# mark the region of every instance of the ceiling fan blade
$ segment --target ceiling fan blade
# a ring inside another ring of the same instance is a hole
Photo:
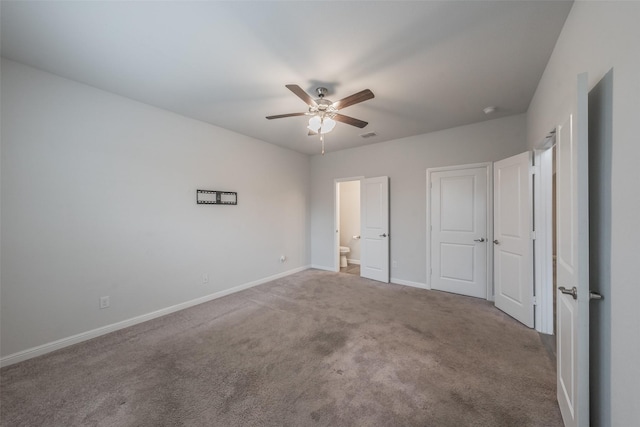
[[[315,100],[305,91],[300,87],[297,85],[286,85],[286,87],[290,90],[307,104],[310,106],[317,106],[317,104]]]
[[[374,98],[374,95],[372,91],[368,89],[364,90],[335,102],[333,104],[334,107],[339,110],[358,103]]]
[[[311,130],[308,131],[308,136],[314,136],[318,135],[318,133]]]
[[[336,114],[334,118],[337,121],[351,125],[356,127],[363,128],[368,125],[368,122],[367,122],[347,116],[340,114]]]
[[[301,116],[305,115],[308,113],[302,112],[300,113],[295,113],[283,114],[279,115],[267,116],[266,119],[270,119],[268,120],[275,119],[288,117]]]

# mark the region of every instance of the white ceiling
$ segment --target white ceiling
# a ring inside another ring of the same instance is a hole
[[[296,83],[311,94],[319,84],[330,89],[327,98],[335,101],[368,87],[376,97],[340,112],[370,123],[364,130],[341,123],[326,138],[327,152],[421,134],[519,113],[525,113],[572,3],[568,1],[402,1],[194,2],[135,2],[1,1],[1,56],[59,75],[303,153],[318,154],[321,148],[317,137],[307,137],[305,116],[268,121],[264,116],[306,111],[306,105],[284,86]],[[488,117],[481,110],[490,105],[499,109]],[[364,140],[359,134],[374,131],[378,136]]]

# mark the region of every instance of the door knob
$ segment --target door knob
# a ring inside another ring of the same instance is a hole
[[[381,234],[380,233],[379,237],[387,237],[387,234],[385,233]]]
[[[479,239],[474,239],[475,242],[485,242],[485,238],[481,238]]]
[[[572,296],[574,300],[576,300],[578,296],[577,293],[577,289],[575,286],[571,289],[566,289],[565,287],[561,286],[557,288],[559,289],[558,290],[564,294],[567,294]]]
[[[495,245],[499,245],[500,241],[499,243],[499,240],[495,239],[497,240],[493,240],[493,242]]]

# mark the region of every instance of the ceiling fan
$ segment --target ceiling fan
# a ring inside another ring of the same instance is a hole
[[[301,116],[310,116],[309,125],[309,135],[314,135],[319,134],[323,145],[322,152],[324,155],[324,143],[323,134],[330,132],[338,121],[360,128],[364,128],[369,123],[364,121],[338,113],[338,111],[355,104],[374,98],[374,94],[368,88],[335,102],[325,99],[328,90],[324,87],[317,87],[316,92],[319,99],[314,99],[298,85],[287,85],[285,86],[301,99],[308,105],[308,111],[304,112],[267,116],[268,120],[288,117]]]

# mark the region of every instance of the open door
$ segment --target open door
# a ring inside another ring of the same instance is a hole
[[[557,396],[565,427],[589,426],[589,265],[588,144],[588,79],[586,73],[578,75],[577,92],[573,97],[569,110],[557,128],[557,236],[557,282],[558,286],[557,305]]]
[[[390,273],[389,264],[389,178],[384,176],[373,178],[363,179],[361,183],[361,276],[389,284]]]
[[[526,152],[494,163],[494,275],[495,297],[495,306],[530,328],[534,327],[533,247],[532,230],[533,203],[532,194],[532,152]]]

